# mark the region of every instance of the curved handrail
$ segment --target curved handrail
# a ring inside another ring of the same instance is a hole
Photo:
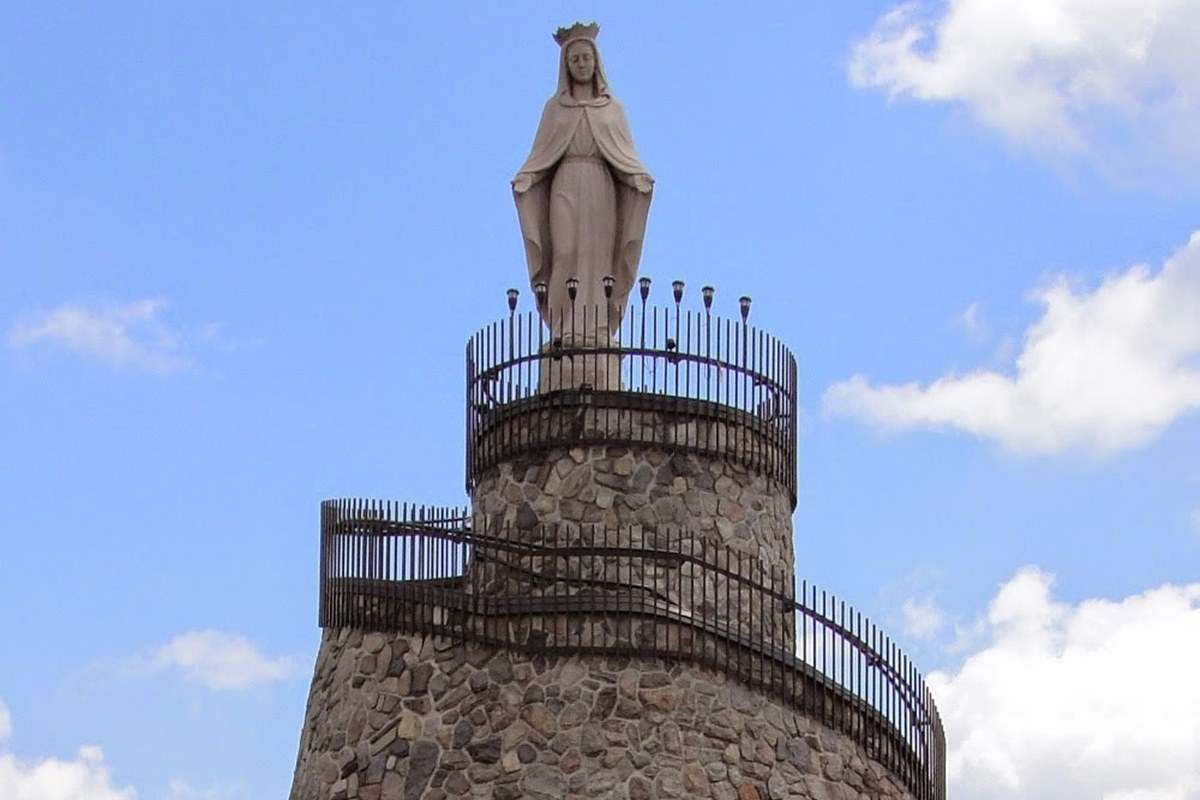
[[[691,554],[656,548],[640,548],[613,546],[562,546],[549,548],[529,542],[521,542],[473,533],[469,530],[441,529],[432,525],[419,523],[401,523],[367,518],[354,521],[356,532],[372,536],[417,536],[476,547],[476,554],[482,548],[507,551],[524,555],[553,553],[555,557],[566,560],[598,556],[613,558],[639,558],[650,561],[673,563],[677,568],[685,564],[691,564],[735,583],[746,585],[761,596],[793,605],[791,610],[827,627],[867,656],[872,665],[879,668],[891,686],[901,694],[910,710],[917,711],[912,699],[913,692],[897,669],[875,653],[865,640],[838,624],[834,619],[796,601],[794,596],[748,580],[727,567],[705,561]],[[526,577],[534,582],[546,576],[508,563],[477,555],[476,559],[492,561],[510,570],[526,573]],[[606,584],[624,588],[627,584],[566,577],[560,580],[571,584],[594,585]]]
[[[707,355],[678,352],[672,349],[613,345],[598,347],[568,346],[563,345],[551,351],[519,355],[502,364],[495,365],[478,371],[475,376],[477,380],[498,381],[505,371],[548,359],[555,360],[577,356],[588,358],[598,358],[606,356],[653,358],[666,361],[674,367],[681,363],[708,367],[718,371],[723,370],[750,378],[756,386],[765,386],[775,392],[782,394],[788,390],[778,379],[760,373],[749,367],[735,363],[729,363]]]
[[[411,513],[402,505],[363,501],[327,501],[322,504],[321,625],[327,627],[348,626],[404,629],[422,621],[422,630],[456,638],[480,638],[469,620],[484,620],[497,613],[537,616],[621,613],[683,625],[748,653],[749,677],[726,661],[723,668],[744,679],[798,670],[840,700],[832,706],[814,703],[793,684],[790,700],[858,738],[873,756],[898,771],[917,797],[944,798],[944,736],[936,705],[922,677],[900,650],[867,619],[838,601],[805,585],[798,597],[790,575],[702,540],[683,529],[608,528],[566,524],[525,529],[507,528],[485,533],[472,530],[463,512]],[[415,611],[424,604],[453,606],[467,617],[436,624]],[[898,748],[871,737],[863,721],[868,718],[889,731]],[[581,639],[554,645],[565,652],[596,652],[595,645],[584,647]],[[639,653],[686,658],[690,653],[642,647]],[[503,573],[502,585],[511,587],[499,592],[490,577]],[[380,598],[386,613],[365,602],[370,596]],[[613,581],[609,564],[621,564]]]

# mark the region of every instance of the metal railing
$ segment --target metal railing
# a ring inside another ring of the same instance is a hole
[[[626,655],[686,661],[713,669],[758,688],[848,736],[900,780],[917,799],[945,800],[945,742],[942,724],[928,687],[909,659],[871,621],[840,600],[778,568],[705,540],[684,529],[551,525],[525,529],[507,527],[485,534],[473,531],[465,509],[435,509],[369,500],[330,500],[321,505],[320,625],[428,634],[537,653]]]
[[[467,343],[467,492],[471,491],[480,475],[500,462],[529,451],[610,443],[658,445],[666,449],[705,453],[736,461],[782,485],[796,501],[797,372],[795,358],[779,340],[744,323],[712,316],[707,312],[632,305],[621,317],[598,305],[561,310],[553,333],[534,312],[514,314],[481,330]]]

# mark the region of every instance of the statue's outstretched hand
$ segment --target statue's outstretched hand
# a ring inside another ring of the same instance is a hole
[[[519,195],[529,190],[533,184],[533,176],[527,173],[523,173],[516,176],[512,183],[513,190]]]
[[[653,179],[648,175],[644,174],[634,175],[633,182],[634,188],[640,192],[645,194],[650,192],[653,186]]]

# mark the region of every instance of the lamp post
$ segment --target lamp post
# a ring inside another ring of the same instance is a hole
[[[510,314],[508,329],[508,340],[509,358],[513,357],[515,353],[515,334],[516,330],[515,319],[515,311],[517,306],[519,295],[519,291],[515,288],[509,288],[506,293],[508,306]]]
[[[540,351],[544,343],[544,327],[551,327],[547,309],[548,285],[543,281],[538,281],[533,284],[533,288],[539,313],[546,325],[538,324],[538,346]]]
[[[672,289],[676,310],[676,324],[675,337],[667,341],[668,350],[676,350],[679,346],[681,330],[681,310],[680,306],[683,295],[685,284],[682,280],[677,279],[672,282]],[[679,372],[678,357],[674,359],[676,367],[675,379],[678,385]]]
[[[706,361],[705,370],[707,380],[706,385],[706,400],[711,391],[711,364],[707,362],[711,357],[711,309],[714,297],[715,291],[714,287],[710,285],[704,285],[701,290],[702,298],[706,313],[705,322],[705,337],[706,341],[705,352]]]
[[[650,291],[652,280],[648,277],[642,276],[638,281],[641,300],[641,346],[644,347],[645,341],[646,304]]]
[[[568,295],[571,302],[572,319],[571,320],[572,325],[571,329],[572,339],[574,345],[575,327],[575,307],[579,284],[579,280],[575,276],[571,276],[565,281],[568,292]]]
[[[606,301],[605,305],[606,313],[606,344],[611,338],[612,333],[611,328],[612,298],[615,284],[615,278],[611,274],[603,276],[601,280]]]
[[[748,335],[747,322],[750,311],[752,300],[749,296],[744,295],[739,298],[739,303],[742,321],[742,342],[743,346],[742,359],[742,367],[748,367]]]

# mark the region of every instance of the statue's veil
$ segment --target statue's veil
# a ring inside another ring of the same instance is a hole
[[[567,41],[560,47],[558,78],[556,96],[565,104],[571,105],[578,104],[598,105],[607,102],[610,98],[608,85],[599,50],[594,40],[586,37],[577,37]],[[583,42],[590,46],[593,52],[595,65],[593,80],[596,100],[577,100],[572,97],[570,91],[571,82],[567,66],[567,55],[569,48],[577,42]]]

